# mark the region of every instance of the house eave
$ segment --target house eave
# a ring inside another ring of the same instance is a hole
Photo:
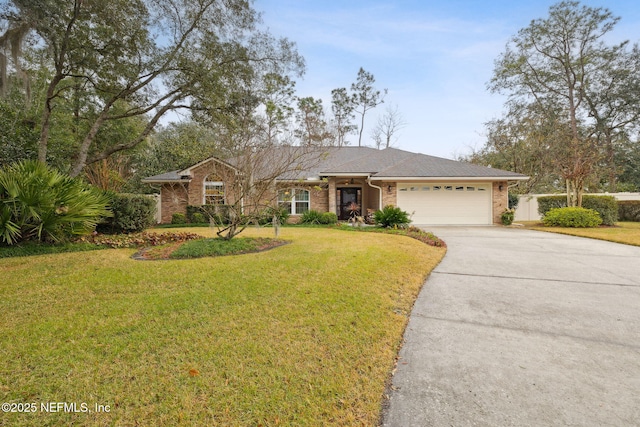
[[[168,180],[156,180],[142,179],[141,181],[142,183],[153,184],[177,183],[187,183],[191,182],[191,178],[187,178],[189,179]]]
[[[362,172],[354,173],[341,173],[329,172],[331,173],[325,172],[320,172],[319,174],[323,176],[332,177],[341,177],[339,178],[346,177],[367,177],[371,176],[371,173]]]
[[[434,176],[427,177],[413,176],[409,177],[385,176],[373,176],[370,180],[381,181],[414,181],[427,182],[431,181],[438,182],[444,181],[477,182],[512,181],[525,181],[530,178],[527,176],[489,176],[485,177],[477,176],[442,176],[432,177]]]

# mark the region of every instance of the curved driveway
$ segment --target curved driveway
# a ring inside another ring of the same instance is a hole
[[[388,427],[469,426],[640,426],[640,248],[613,243],[556,234],[501,227],[431,227],[432,231],[448,243],[448,254],[428,279],[413,309],[392,383],[388,405],[383,414],[383,425]]]

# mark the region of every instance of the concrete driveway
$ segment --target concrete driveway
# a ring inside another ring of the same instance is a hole
[[[589,239],[504,227],[430,227],[432,231],[447,242],[449,249],[445,258],[428,279],[413,309],[392,383],[388,405],[383,414],[383,425],[388,427],[467,426],[640,426],[640,248]]]

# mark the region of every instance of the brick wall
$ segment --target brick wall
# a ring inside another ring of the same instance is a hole
[[[382,182],[381,186],[382,188],[382,206],[383,208],[388,205],[397,206],[397,182]]]
[[[492,192],[493,196],[492,201],[493,223],[496,224],[502,224],[501,217],[502,213],[508,208],[508,196],[507,181],[501,181],[499,182],[494,182],[493,185]],[[502,186],[502,191],[500,191],[500,186]]]
[[[186,208],[188,204],[188,183],[181,184],[175,183],[177,184],[163,184],[161,191],[161,223],[170,223],[174,213],[186,213]]]

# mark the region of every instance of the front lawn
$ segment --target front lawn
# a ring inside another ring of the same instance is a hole
[[[543,226],[539,223],[527,222],[526,227],[536,230],[559,233],[610,241],[618,243],[640,246],[640,222],[617,222],[616,226],[610,227],[605,226],[590,228],[549,227]]]
[[[0,259],[0,393],[3,402],[36,404],[36,413],[0,413],[0,425],[24,426],[91,425],[218,425],[222,426],[329,425],[376,425],[386,381],[390,376],[410,309],[426,276],[440,260],[446,251],[403,236],[372,233],[353,233],[332,229],[283,228],[279,237],[291,243],[260,253],[195,259],[142,262],[131,258],[137,249],[117,249]],[[250,229],[242,236],[273,237],[273,229]],[[51,413],[42,410],[57,402],[73,404]],[[213,236],[206,228],[185,230]]]

